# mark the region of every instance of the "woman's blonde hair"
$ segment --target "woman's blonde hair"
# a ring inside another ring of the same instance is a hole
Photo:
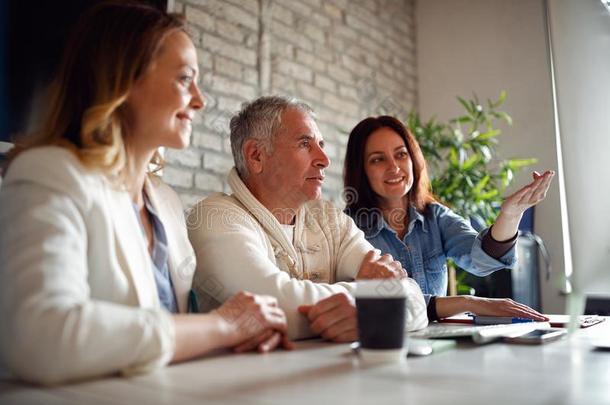
[[[9,156],[9,162],[21,152],[34,147],[46,145],[57,145],[71,149],[86,167],[98,169],[111,176],[120,175],[126,163],[127,153],[125,143],[129,118],[126,109],[126,102],[129,92],[151,63],[166,35],[175,30],[185,30],[184,21],[180,16],[167,13],[152,7],[128,1],[109,1],[94,6],[81,17],[75,28],[67,45],[57,74],[48,90],[48,109],[38,130],[18,141]],[[158,151],[150,161],[158,170],[163,162]]]

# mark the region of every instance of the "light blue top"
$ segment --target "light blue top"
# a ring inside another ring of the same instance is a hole
[[[495,259],[482,250],[482,238],[488,231],[489,227],[478,233],[474,230],[469,222],[446,207],[437,203],[430,203],[425,214],[420,213],[411,205],[409,209],[409,221],[406,235],[401,240],[380,215],[373,216],[378,220],[370,221],[371,215],[356,215],[355,222],[364,232],[367,240],[383,253],[388,253],[399,261],[421,288],[427,304],[431,295],[445,296],[448,282],[446,261],[449,257],[461,268],[477,276],[485,276],[500,269],[513,268],[516,264],[516,250],[515,245],[500,258]]]
[[[167,237],[164,227],[156,212],[150,203],[146,195],[144,195],[144,199],[145,207],[150,214],[153,230],[153,247],[151,255],[151,260],[159,299],[163,307],[171,313],[178,313],[178,308],[173,286],[169,270],[169,255]],[[143,233],[144,231],[136,205],[134,203],[134,209]]]

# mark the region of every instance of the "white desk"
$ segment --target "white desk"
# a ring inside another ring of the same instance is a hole
[[[421,404],[610,404],[610,351],[593,351],[589,341],[592,336],[610,337],[610,319],[600,324],[577,332],[567,339],[540,346],[528,346],[494,343],[484,346],[477,346],[468,342],[460,343],[457,348],[425,357],[409,358],[405,364],[376,367],[363,367],[350,353],[349,345],[330,344],[317,341],[301,342],[293,352],[280,351],[264,355],[250,354],[224,354],[167,368],[151,374],[130,378],[111,378],[45,389],[15,383],[5,380],[0,381],[0,404],[176,404],[180,405],[210,403],[295,404],[321,405],[329,403],[356,404],[402,403]]]

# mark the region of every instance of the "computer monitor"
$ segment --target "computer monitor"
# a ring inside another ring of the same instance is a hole
[[[610,76],[608,72],[610,60],[610,12],[598,1],[579,1],[559,0],[548,2],[549,34],[552,52],[558,140],[559,181],[562,197],[562,209],[566,266],[567,286],[572,292],[567,301],[567,314],[583,313],[587,294],[610,296],[610,114]]]

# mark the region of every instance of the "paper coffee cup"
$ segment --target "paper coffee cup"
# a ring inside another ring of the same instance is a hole
[[[355,294],[357,311],[360,348],[361,355],[364,360],[372,362],[391,362],[404,361],[406,357],[405,335],[407,284],[405,280],[393,279],[358,280]]]

